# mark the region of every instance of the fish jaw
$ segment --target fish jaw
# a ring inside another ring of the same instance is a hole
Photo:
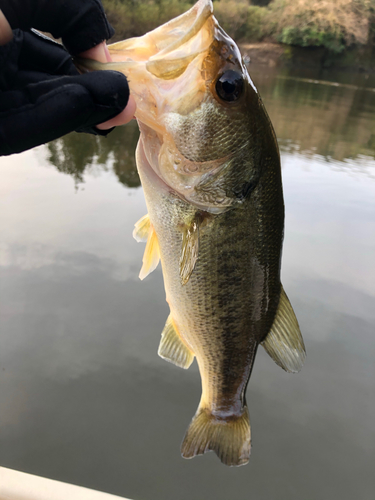
[[[217,23],[213,16],[213,8],[211,0],[199,0],[190,10],[141,37],[137,37],[113,44],[108,47],[109,51],[114,62],[111,66],[122,72],[128,77],[130,89],[137,103],[136,118],[151,127],[157,129],[163,121],[162,116],[170,108],[175,108],[178,95],[191,93],[189,101],[192,107],[196,106],[196,102],[200,97],[196,82],[197,78],[196,72],[191,70],[191,63],[197,58],[202,58],[213,41],[213,26]],[[105,66],[110,69],[111,64]],[[199,67],[199,63],[193,65]]]

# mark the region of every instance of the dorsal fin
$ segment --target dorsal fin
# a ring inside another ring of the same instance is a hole
[[[182,340],[177,330],[171,315],[169,315],[162,333],[162,337],[160,343],[158,351],[159,356],[168,361],[176,365],[185,369],[189,368],[194,359],[194,354],[185,344]]]
[[[261,344],[277,365],[281,367],[286,371],[291,373],[295,373],[300,371],[304,363],[306,356],[305,347],[296,316],[285,292],[281,285],[281,291],[278,309],[271,329],[266,338]]]

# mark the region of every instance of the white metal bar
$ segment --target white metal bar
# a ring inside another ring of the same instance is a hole
[[[0,500],[130,500],[121,497],[57,481],[13,470],[0,467]]]

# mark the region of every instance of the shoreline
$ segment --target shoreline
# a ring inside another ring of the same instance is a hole
[[[246,63],[273,68],[281,68],[285,67],[294,68],[319,69],[330,69],[348,71],[353,71],[359,73],[375,73],[375,57],[372,53],[372,49],[368,47],[358,48],[350,48],[338,55],[333,55],[327,51],[324,47],[303,47],[287,45],[279,43],[265,41],[254,43],[237,42]]]

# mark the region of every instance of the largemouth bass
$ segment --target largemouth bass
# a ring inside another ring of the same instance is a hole
[[[212,449],[225,465],[244,465],[249,459],[251,445],[249,416],[245,394],[258,346],[262,345],[279,366],[290,373],[299,371],[305,359],[305,349],[296,317],[280,282],[280,267],[284,221],[284,210],[279,153],[275,134],[260,97],[248,73],[236,44],[221,28],[213,15],[211,0],[200,0],[186,13],[145,35],[108,46],[114,62],[105,65],[87,61],[76,61],[81,69],[116,69],[126,74],[137,105],[136,115],[141,133],[136,154],[138,168],[149,213],[135,225],[134,237],[139,241],[147,241],[139,278],[144,279],[161,261],[167,301],[171,310],[160,341],[159,355],[178,366],[188,368],[196,357],[202,381],[202,394],[199,406],[182,443],[182,456],[188,459]]]

